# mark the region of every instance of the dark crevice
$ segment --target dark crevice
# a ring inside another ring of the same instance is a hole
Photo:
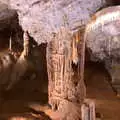
[[[105,77],[109,85],[109,87],[110,85],[112,90],[115,94],[116,92],[116,91],[113,87],[111,82],[112,80],[111,76],[107,69],[105,67],[105,63],[103,61],[99,61],[95,62],[96,61],[91,61],[90,56],[91,56],[90,53],[91,55],[90,49],[89,51],[86,47],[86,54],[85,58],[86,56],[85,67],[85,74],[84,72],[85,76],[84,74],[85,78],[85,82],[86,86],[89,86],[89,84],[92,80],[94,75],[97,79],[96,78],[96,82],[97,84],[97,80],[100,80],[99,75],[100,74]],[[98,74],[98,78],[96,77]],[[102,79],[101,81],[103,81]]]
[[[39,101],[45,103],[49,102],[48,101],[48,95],[47,91],[48,83],[47,68],[46,55],[46,46],[48,45],[44,44],[41,44],[41,45],[35,48],[34,49],[32,52],[33,56],[32,54],[33,58],[31,60],[34,65],[35,69],[32,71],[33,70],[28,70],[25,76],[23,76],[21,80],[14,86],[13,87],[11,90],[4,94],[5,96],[3,97],[7,100],[12,99],[17,99],[32,101]],[[45,92],[44,90],[45,88]]]
[[[120,5],[120,0],[111,0],[113,5]]]
[[[0,50],[3,50],[9,47],[9,40],[11,32],[9,28],[6,28],[1,31],[0,32]]]

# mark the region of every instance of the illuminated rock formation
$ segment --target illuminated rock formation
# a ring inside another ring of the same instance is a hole
[[[91,60],[96,61],[100,61],[104,62],[106,67],[110,74],[112,79],[111,83],[118,93],[120,93],[120,78],[119,74],[120,70],[120,50],[120,40],[119,42],[120,36],[120,27],[119,29],[120,21],[120,6],[115,6],[117,7],[110,7],[102,10],[96,13],[92,18],[92,19],[88,25],[87,24],[85,35],[86,43],[87,47],[91,52]]]

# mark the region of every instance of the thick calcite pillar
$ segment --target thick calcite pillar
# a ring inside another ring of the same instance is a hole
[[[65,28],[61,28],[59,32],[53,34],[53,38],[51,42],[49,44],[48,42],[47,53],[47,66],[48,72],[49,86],[48,84],[49,90],[49,102],[53,109],[63,111],[64,113],[67,111],[71,111],[71,109],[67,109],[72,105],[70,104],[77,106],[80,112],[80,106],[84,99],[86,94],[86,92],[83,79],[84,63],[84,41],[80,41],[82,42],[78,48],[78,49],[82,51],[80,52],[79,53],[79,57],[78,58],[77,48],[78,43],[75,38],[73,36],[69,31],[69,30]],[[77,67],[76,70],[73,69],[72,64],[76,63],[75,64],[77,63]],[[78,113],[78,116],[80,116],[80,113]],[[68,119],[70,118],[66,118],[66,120]],[[70,119],[74,120],[73,118]],[[80,54],[80,53],[81,53],[81,57]],[[75,110],[76,112],[76,107]]]

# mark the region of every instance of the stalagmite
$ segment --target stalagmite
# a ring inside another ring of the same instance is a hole
[[[81,109],[82,114],[81,117],[82,115],[82,120],[95,120],[96,119],[95,110],[95,103],[93,101],[89,100],[84,100],[86,101],[82,104]]]
[[[81,107],[81,114],[82,112],[81,116],[82,120],[90,120],[89,117],[90,119],[89,106],[87,104],[83,104]]]
[[[12,40],[10,36],[9,45],[9,50],[12,51]]]
[[[78,61],[78,53],[77,49],[78,41],[80,40],[78,36],[78,32],[79,33],[78,31],[76,35],[75,33],[75,38],[73,38],[72,45],[72,50],[73,48],[72,53],[72,59],[73,63],[77,65]]]

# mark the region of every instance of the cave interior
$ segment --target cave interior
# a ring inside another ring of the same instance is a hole
[[[0,107],[0,119],[3,120],[12,120],[16,117],[21,118],[31,118],[30,120],[44,119],[47,120],[53,119],[61,116],[61,114],[51,110],[51,106],[48,103],[48,88],[49,86],[47,66],[46,51],[48,45],[47,43],[43,43],[39,45],[36,46],[31,59],[34,59],[36,63],[35,66],[36,69],[32,71],[27,70],[26,76],[19,81],[9,90],[2,90],[1,94],[2,100],[2,104]],[[111,118],[108,120],[119,120],[120,117],[119,112],[120,109],[119,98],[116,97],[116,90],[112,87],[111,82],[112,79],[109,73],[105,67],[105,63],[101,61],[93,62],[90,58],[90,54],[91,54],[87,47],[86,49],[85,47],[85,59],[84,74],[84,78],[86,89],[86,99],[89,99],[94,101],[96,106],[96,117],[101,119],[105,117],[107,118]],[[11,28],[9,27],[2,29],[0,32],[0,57],[5,56],[9,51],[9,49],[11,33],[13,34],[12,48],[15,53],[22,53],[23,47],[23,41],[15,41],[16,37],[16,32],[14,31],[11,32]],[[72,63],[71,65],[75,75],[77,72],[78,65]],[[22,38],[23,40],[23,30],[17,26],[19,31],[18,32],[21,40]],[[116,5],[118,5],[120,1],[112,2]],[[2,59],[0,58],[0,62]]]

